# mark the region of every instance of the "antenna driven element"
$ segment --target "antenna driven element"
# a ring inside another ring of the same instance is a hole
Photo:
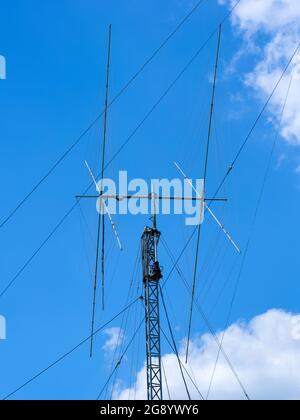
[[[102,155],[102,160],[101,179],[103,184],[105,166],[106,145],[107,141],[107,120],[108,114],[109,92],[110,73],[111,51],[111,38],[112,28],[110,24],[109,28],[108,43],[107,71],[106,82],[106,91],[104,113],[104,123],[103,132]],[[105,222],[104,211],[101,216],[102,226],[102,309],[105,310]],[[103,194],[103,185],[102,183],[100,194]],[[100,224],[100,217],[99,222]]]
[[[146,346],[147,368],[147,392],[148,400],[162,400],[162,382],[161,359],[160,323],[159,304],[159,282],[162,277],[161,269],[158,261],[157,252],[157,247],[161,233],[156,228],[154,219],[154,226],[145,228],[142,238],[142,252],[143,274],[144,296],[146,331]]]
[[[233,246],[238,253],[241,254],[241,250],[240,249],[226,229],[223,224],[219,221],[217,217],[212,211],[202,196],[193,185],[191,181],[176,162],[174,162],[174,164],[192,188],[193,190],[202,201],[205,208],[210,214],[216,222],[227,238]]]
[[[113,232],[116,238],[117,243],[119,247],[120,251],[123,251],[123,248],[121,243],[120,238],[117,231],[116,226],[111,215],[107,206],[105,202],[105,199],[103,195],[101,195],[101,192],[99,187],[96,181],[95,177],[90,168],[86,160],[85,163],[85,164],[94,183],[97,191],[99,192],[99,198],[101,202],[101,206],[103,206],[106,214],[107,214],[110,221],[111,227],[112,225]]]

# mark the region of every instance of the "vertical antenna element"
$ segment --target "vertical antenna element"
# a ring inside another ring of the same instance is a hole
[[[154,225],[152,228],[145,228],[142,238],[142,251],[143,273],[144,295],[145,312],[146,334],[146,347],[147,369],[147,394],[148,400],[162,400],[162,382],[161,359],[160,325],[159,302],[159,282],[162,277],[161,269],[157,257],[157,248],[160,236],[160,233]]]
[[[108,110],[109,92],[110,70],[111,48],[111,37],[112,27],[110,24],[109,28],[108,47],[107,69],[106,84],[105,111],[104,114],[104,131],[103,135],[102,158],[101,183],[101,188],[100,195],[103,195],[104,191],[103,190],[103,184],[105,165],[105,157],[107,134],[107,120]],[[105,310],[105,213],[103,208],[102,215],[102,309]]]
[[[213,87],[211,104],[210,108],[210,112],[208,129],[208,133],[205,159],[203,181],[203,192],[202,196],[205,197],[205,191],[207,176],[208,165],[209,155],[211,136],[212,122],[214,107],[215,96],[217,76],[218,70],[219,57],[221,38],[222,28],[221,24],[219,28],[217,50],[214,74]],[[199,254],[201,234],[201,229],[202,225],[199,223],[198,232],[196,250],[196,255],[195,262],[193,279],[192,288],[192,296],[190,310],[188,330],[187,346],[186,351],[186,363],[188,362],[190,342],[192,325],[194,304],[196,288],[197,273],[198,267]],[[199,219],[202,220],[202,213]],[[203,205],[202,210],[203,212]]]
[[[104,310],[105,269],[104,265],[105,257],[105,217],[104,210],[101,204],[99,211],[98,217],[97,234],[96,253],[96,257],[94,279],[93,301],[92,312],[91,342],[90,343],[90,358],[93,354],[93,339],[94,335],[95,315],[96,302],[98,277],[99,259],[100,245],[101,227],[102,225],[102,306]],[[104,118],[104,131],[102,149],[102,160],[101,177],[101,181],[100,196],[103,195],[103,185],[105,162],[105,157],[107,134],[107,121],[108,109],[109,89],[110,67],[111,45],[111,34],[112,28],[110,24],[109,28],[108,43],[108,55],[107,66],[106,87],[105,107]]]

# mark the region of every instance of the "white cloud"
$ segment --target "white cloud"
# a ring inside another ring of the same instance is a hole
[[[124,337],[124,331],[118,327],[114,327],[105,330],[104,333],[108,338],[105,343],[103,347],[103,350],[108,354],[109,354],[114,351],[123,343]]]
[[[231,326],[226,332],[224,343],[224,348],[235,369],[249,394],[252,399],[265,399],[269,400],[278,399],[288,400],[299,399],[300,391],[300,316],[277,310],[271,310],[264,314],[256,317],[248,323],[237,323]],[[215,339],[208,334],[194,338],[190,357],[190,361],[198,388],[205,396],[209,385],[218,350]],[[210,395],[210,399],[244,399],[241,389],[223,357],[221,355]],[[179,371],[176,357],[170,353],[163,356],[163,363],[166,371],[172,399],[186,399],[186,394]],[[121,388],[115,393],[115,398],[125,400],[134,395],[136,399],[146,399],[145,367],[138,374],[136,383],[132,389]],[[190,383],[189,387],[193,398],[199,399],[198,395]],[[179,354],[184,364],[184,342]],[[218,334],[220,341],[223,333]]]
[[[299,26],[300,10],[300,4],[298,0],[242,0],[239,6],[235,10],[233,17],[234,24],[238,26],[242,30],[253,34],[260,30],[264,30],[266,32],[271,32],[275,33],[279,30],[291,29],[291,25]],[[226,0],[232,7],[236,4],[236,0]]]
[[[276,84],[286,64],[290,58],[300,40],[300,0],[243,0],[233,13],[232,22],[234,27],[245,39],[244,53],[250,48],[251,52],[255,51],[258,58],[258,62],[250,73],[246,75],[245,81],[259,96],[263,101],[267,98]],[[293,71],[293,83],[282,124],[281,135],[288,143],[299,145],[300,141],[300,89],[300,59],[298,55],[291,67],[291,71],[286,75],[273,98],[270,111],[275,125],[279,123],[284,102],[292,71]],[[237,0],[221,0],[219,4],[226,4],[232,7]],[[238,56],[243,55],[239,51]]]

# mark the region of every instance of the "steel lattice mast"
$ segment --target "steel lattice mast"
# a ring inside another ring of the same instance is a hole
[[[162,277],[161,269],[158,260],[157,248],[161,233],[157,229],[156,222],[156,218],[154,215],[152,228],[146,227],[142,236],[142,253],[143,273],[144,295],[145,313],[146,335],[146,349],[147,371],[147,394],[148,400],[162,400],[162,385],[161,362],[160,322],[159,307],[159,282]]]

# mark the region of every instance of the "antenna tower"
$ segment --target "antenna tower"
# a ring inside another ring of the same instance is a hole
[[[156,215],[153,218],[153,228],[146,227],[142,236],[142,254],[143,274],[144,296],[145,312],[146,334],[146,346],[147,380],[147,392],[148,400],[162,400],[162,385],[161,362],[160,320],[159,309],[159,283],[162,277],[161,269],[158,260],[158,244],[161,233],[157,230],[156,223]]]

